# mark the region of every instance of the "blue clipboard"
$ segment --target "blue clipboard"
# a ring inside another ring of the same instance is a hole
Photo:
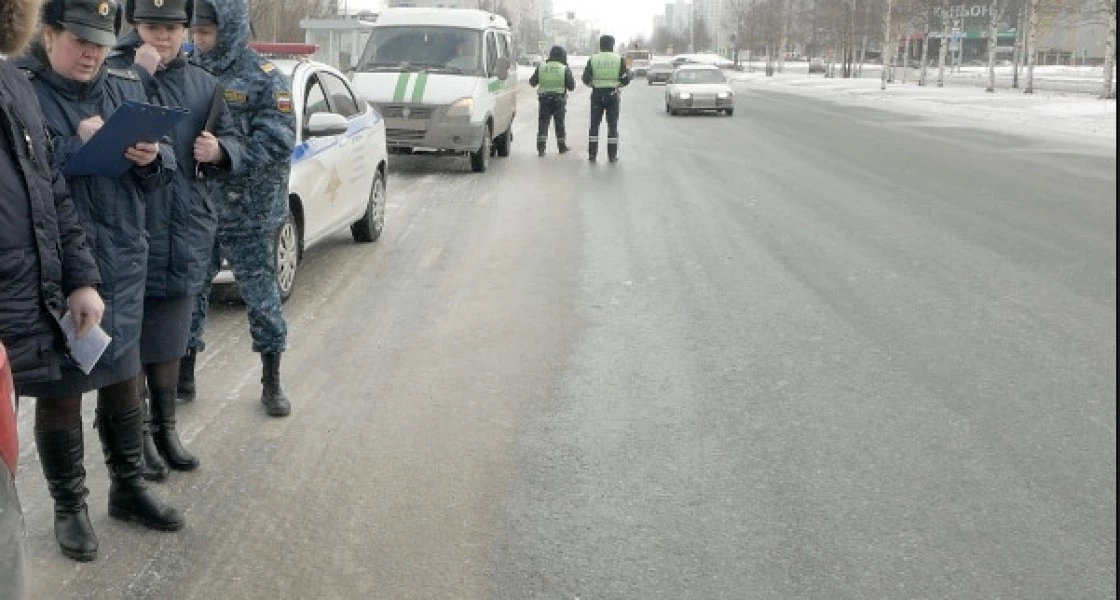
[[[167,107],[126,100],[113,113],[105,123],[62,167],[62,175],[67,177],[86,176],[119,177],[127,172],[134,164],[125,157],[126,150],[137,143],[159,141],[190,111],[184,109]]]

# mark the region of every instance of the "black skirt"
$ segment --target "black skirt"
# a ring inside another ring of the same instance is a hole
[[[64,356],[61,367],[62,378],[54,381],[24,384],[19,386],[19,395],[38,398],[62,398],[76,396],[136,377],[141,371],[140,353],[138,345],[133,345],[115,361],[108,363],[104,360],[99,361],[89,375],[84,374],[72,359]]]
[[[179,359],[186,354],[190,331],[190,326],[194,305],[194,298],[187,296],[168,298],[145,298],[144,311],[139,345],[141,362],[147,365],[163,363]]]

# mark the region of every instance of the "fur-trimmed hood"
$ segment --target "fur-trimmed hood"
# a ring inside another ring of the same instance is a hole
[[[21,54],[37,28],[40,12],[41,0],[0,0],[0,53],[8,55],[16,55]]]

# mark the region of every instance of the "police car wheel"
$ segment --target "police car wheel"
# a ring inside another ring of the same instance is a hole
[[[370,195],[365,213],[361,219],[351,225],[352,236],[355,241],[361,243],[368,243],[375,242],[381,235],[384,225],[386,201],[386,187],[382,173],[378,171],[371,186]]]
[[[492,150],[492,128],[487,124],[483,137],[482,145],[479,150],[470,153],[470,158],[472,171],[480,173],[485,172],[488,168]]]
[[[281,300],[286,301],[292,294],[299,261],[299,228],[293,216],[289,214],[286,220],[276,232],[274,244],[274,253],[276,260],[276,274]]]
[[[497,156],[502,157],[506,157],[510,156],[512,145],[513,136],[512,129],[512,121],[509,130],[497,137],[495,145]]]

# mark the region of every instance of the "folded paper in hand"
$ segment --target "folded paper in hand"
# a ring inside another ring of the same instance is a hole
[[[84,373],[88,375],[92,370],[110,343],[112,338],[98,325],[91,327],[81,339],[77,335],[77,329],[72,312],[67,312],[61,320],[60,324],[69,346],[71,355]]]
[[[133,164],[125,156],[126,150],[139,142],[156,142],[168,133],[182,117],[190,112],[184,109],[165,107],[133,101],[125,101],[114,112],[99,130],[77,151],[73,154],[62,168],[62,174],[67,177],[86,176],[118,177],[125,174]]]

